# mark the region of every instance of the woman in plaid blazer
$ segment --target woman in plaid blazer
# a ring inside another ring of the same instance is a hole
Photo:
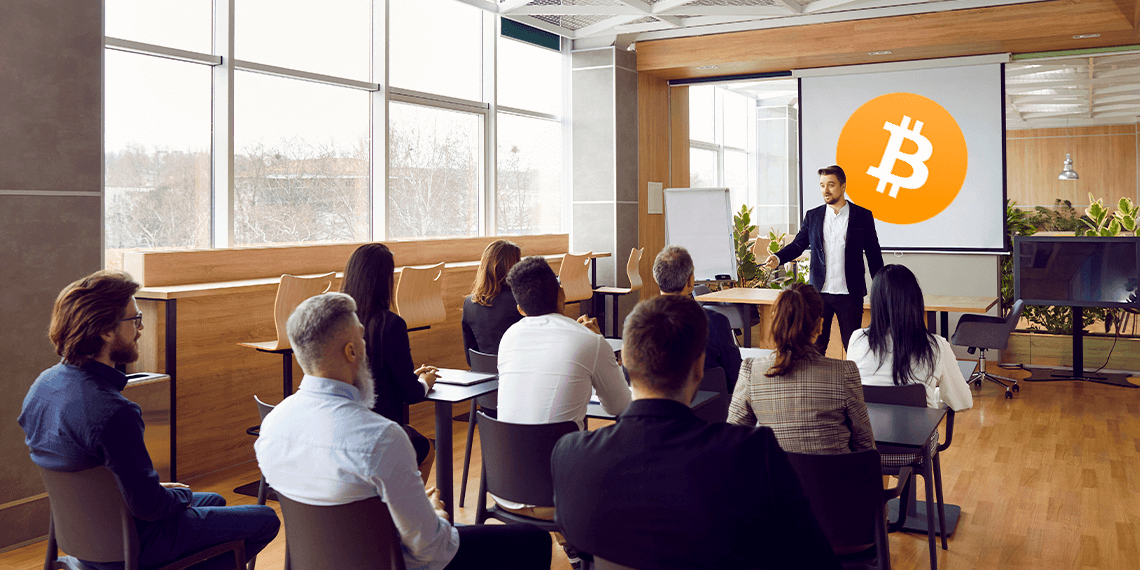
[[[828,358],[821,355],[813,345],[822,328],[823,300],[811,284],[795,284],[780,293],[775,303],[772,333],[777,350],[766,358],[749,358],[744,361],[731,402],[728,421],[733,424],[766,426],[772,428],[781,447],[787,452],[817,454],[834,454],[873,449],[875,445],[864,399],[859,371],[853,362]]]

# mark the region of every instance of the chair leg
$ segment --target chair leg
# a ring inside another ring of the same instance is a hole
[[[54,570],[56,567],[56,562],[58,558],[58,548],[54,530],[54,524],[49,510],[49,531],[45,556],[44,570]]]
[[[476,420],[476,409],[477,407],[475,399],[471,399],[466,440],[465,453],[462,472],[460,496],[459,497],[458,506],[462,508],[464,505],[468,479],[473,437]]]
[[[481,471],[481,477],[477,500],[475,523],[478,524],[484,524],[487,518],[486,505],[486,496],[487,492],[486,483],[486,470],[484,465]]]
[[[941,538],[941,545],[943,550],[948,550],[947,536],[948,532],[944,503],[939,454],[934,454],[932,460],[938,512],[939,526]]]
[[[931,570],[937,570],[937,560],[935,540],[935,530],[934,509],[931,507],[934,503],[932,461],[927,453],[924,451],[924,469],[922,470],[925,486],[926,512],[928,535],[928,546]]]

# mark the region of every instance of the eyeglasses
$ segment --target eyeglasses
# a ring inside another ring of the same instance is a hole
[[[143,313],[139,312],[133,317],[122,319],[121,318],[119,322],[131,321],[135,321],[135,325],[136,329],[141,329],[143,325],[142,321],[143,317]]]

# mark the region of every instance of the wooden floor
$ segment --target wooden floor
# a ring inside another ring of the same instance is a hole
[[[1021,393],[1007,401],[992,383],[975,392],[975,408],[957,416],[953,444],[942,457],[946,502],[962,506],[963,514],[956,534],[950,539],[948,551],[939,551],[939,568],[950,570],[985,568],[1088,568],[1121,569],[1140,567],[1140,390],[1094,384],[1022,382]],[[251,464],[189,481],[195,489],[222,493],[231,504],[253,503],[255,499],[232,493],[234,487],[258,478],[256,467]],[[890,539],[893,568],[908,570],[929,568],[926,536],[896,533]],[[30,570],[42,567],[43,542],[0,554],[0,569]],[[284,556],[284,531],[258,558],[259,569],[281,569]],[[480,455],[475,447],[468,507],[456,511],[459,522],[473,523]],[[412,424],[430,438],[434,436],[431,407],[421,405],[414,408]],[[454,456],[457,478],[462,462],[466,422],[455,422]],[[570,568],[560,548],[555,547],[553,569]]]

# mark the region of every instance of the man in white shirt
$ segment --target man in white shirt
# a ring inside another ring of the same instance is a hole
[[[363,339],[364,329],[356,315],[354,299],[342,293],[329,293],[308,299],[298,306],[287,322],[287,332],[295,354],[305,374],[298,391],[275,408],[264,420],[255,448],[262,474],[278,494],[309,505],[341,505],[378,496],[386,503],[401,539],[407,569],[431,570],[494,567],[498,568],[547,569],[550,564],[550,535],[530,525],[452,527],[435,490],[425,491],[416,467],[414,451],[403,427],[370,410],[375,397]]]
[[[566,297],[557,278],[544,257],[532,256],[523,259],[509,271],[506,280],[514,295],[519,311],[524,317],[505,332],[499,344],[498,363],[499,384],[497,416],[500,421],[521,424],[546,424],[572,420],[582,429],[591,394],[594,390],[606,412],[617,415],[624,411],[631,401],[631,392],[622,369],[616,361],[613,350],[591,319],[582,318],[577,321],[562,314]],[[494,497],[499,507],[522,515],[553,521],[554,509],[548,506],[523,505]],[[575,550],[565,542],[560,534],[555,539],[564,547],[572,568],[580,568],[580,561]]]
[[[498,419],[509,423],[532,424],[554,423],[571,420],[582,428],[593,389],[607,413],[616,415],[625,410],[631,400],[630,389],[609,343],[597,332],[562,314],[565,296],[552,269],[543,257],[533,256],[522,260],[511,269],[506,278],[524,318],[510,327],[500,341],[498,359],[499,390],[498,395]]]
[[[875,221],[870,211],[846,200],[846,176],[841,167],[833,165],[819,169],[821,191],[825,204],[807,212],[802,225],[794,240],[775,254],[768,257],[765,264],[770,269],[794,260],[810,247],[811,255],[810,282],[820,293],[824,301],[823,328],[815,344],[821,355],[825,354],[830,338],[833,314],[839,323],[841,343],[846,350],[852,332],[861,327],[863,310],[863,298],[867,294],[863,260],[865,254],[871,278],[884,265],[875,227]]]

